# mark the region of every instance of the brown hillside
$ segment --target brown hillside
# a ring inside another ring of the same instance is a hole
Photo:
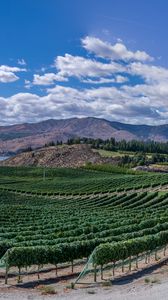
[[[62,145],[64,146],[51,147],[43,148],[39,150],[35,150],[31,152],[25,152],[17,155],[5,161],[1,162],[1,165],[8,166],[35,166],[58,167],[77,167],[82,166],[89,162],[94,163],[103,163],[110,162],[115,163],[118,159],[107,158],[103,158],[97,153],[93,152],[89,145],[70,145],[72,146]]]

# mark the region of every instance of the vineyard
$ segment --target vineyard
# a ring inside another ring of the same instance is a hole
[[[0,167],[0,254],[1,262],[0,267],[4,268],[4,276],[6,276],[6,283],[8,273],[12,267],[17,267],[20,273],[22,268],[26,268],[35,265],[40,267],[46,265],[53,265],[56,269],[58,264],[70,263],[73,271],[74,262],[88,258],[92,254],[94,267],[103,266],[111,262],[115,265],[119,261],[124,261],[131,257],[137,257],[143,254],[147,254],[162,247],[166,250],[168,242],[168,174],[138,174],[127,174],[78,169],[55,169],[29,168],[20,168]]]

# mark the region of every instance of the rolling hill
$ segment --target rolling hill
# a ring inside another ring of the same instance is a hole
[[[102,157],[99,153],[92,150],[90,145],[81,144],[79,145],[66,145],[54,147],[49,147],[45,148],[37,149],[33,151],[24,152],[10,158],[4,161],[0,162],[0,165],[5,166],[29,166],[62,167],[71,167],[71,168],[84,166],[87,163],[93,163],[97,164],[108,163],[116,164],[120,157],[112,158],[108,158]]]

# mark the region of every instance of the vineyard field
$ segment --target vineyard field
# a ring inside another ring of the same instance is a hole
[[[7,273],[11,267],[22,268],[35,265],[59,264],[89,257],[94,250],[94,265],[103,265],[108,262],[126,259],[130,256],[138,255],[147,251],[151,251],[158,247],[168,245],[168,174],[138,174],[118,174],[101,171],[66,169],[15,168],[2,167],[0,171],[0,254],[1,262],[5,263]]]

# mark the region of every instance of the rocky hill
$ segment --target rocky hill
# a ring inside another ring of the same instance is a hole
[[[1,165],[6,166],[35,166],[58,167],[79,167],[84,165],[87,163],[97,163],[97,164],[110,162],[114,164],[117,162],[117,157],[116,159],[108,158],[104,158],[100,156],[98,152],[93,152],[89,145],[74,145],[70,146],[64,145],[62,146],[42,148],[40,150],[36,150],[28,152],[24,152],[8,159],[0,163]]]
[[[53,120],[53,119],[37,123],[31,124],[23,124],[8,126],[0,126],[0,154],[7,153],[16,153],[31,146],[33,148],[43,147],[47,143],[52,141],[56,142],[61,140],[65,143],[69,138],[80,137],[85,137],[107,139],[113,137],[117,140],[123,140],[121,139],[130,140],[134,139],[139,140],[147,140],[149,139],[157,141],[168,141],[168,125],[153,126],[141,125],[133,125],[120,123],[116,122],[112,122],[102,119],[93,118],[76,118],[61,120]]]

